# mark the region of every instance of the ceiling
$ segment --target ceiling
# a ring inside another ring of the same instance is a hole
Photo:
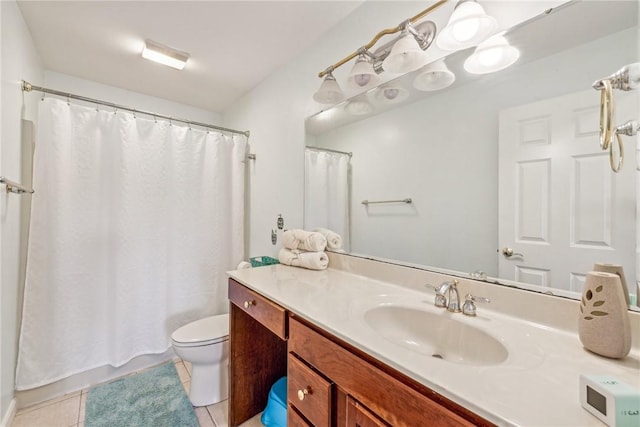
[[[316,42],[320,36],[359,6],[364,0],[350,1],[109,1],[18,1],[19,6],[46,69],[220,113],[276,70]],[[144,42],[147,38],[192,54],[185,69],[179,71],[142,59],[140,55]]]

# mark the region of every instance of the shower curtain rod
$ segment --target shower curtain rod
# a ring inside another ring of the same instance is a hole
[[[248,139],[250,135],[250,131],[242,131],[218,126],[189,120],[177,118],[156,113],[137,109],[109,102],[73,94],[33,85],[23,80],[22,83],[22,91],[29,92],[34,91],[56,95],[70,99],[74,99],[94,104],[104,105],[119,110],[123,110],[135,113],[139,113],[157,118],[167,119],[171,122],[179,122],[191,125],[214,129],[226,132],[245,135]]]
[[[347,152],[336,150],[324,148],[308,146],[305,146],[305,148],[313,150],[321,151],[325,151],[335,153],[349,155],[347,156],[352,157],[353,153],[351,152]]]

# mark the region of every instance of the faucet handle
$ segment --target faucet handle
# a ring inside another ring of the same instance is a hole
[[[446,298],[442,290],[442,285],[440,286],[436,286],[429,284],[425,284],[424,286],[429,289],[431,289],[435,291],[435,299],[434,303],[436,307],[440,307],[443,308],[447,306],[447,303]]]
[[[468,293],[465,297],[465,301],[462,308],[462,314],[469,316],[476,316],[476,307],[475,302],[487,303],[491,303],[490,299],[485,297],[478,297]]]

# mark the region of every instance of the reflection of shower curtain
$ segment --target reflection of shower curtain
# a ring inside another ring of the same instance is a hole
[[[178,326],[204,316],[227,311],[226,272],[243,258],[244,168],[247,138],[187,128],[135,117],[129,113],[100,111],[54,99],[46,99],[40,104],[34,172],[34,189],[23,316],[16,380],[19,390],[43,385],[71,375],[104,365],[120,366],[139,354],[164,353],[170,346],[170,333]]]
[[[316,150],[305,149],[305,188],[304,227],[308,230],[320,227],[331,229],[342,236],[344,250],[349,251],[349,184],[348,180],[349,170],[349,155]]]

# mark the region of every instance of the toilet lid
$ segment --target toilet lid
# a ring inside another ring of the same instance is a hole
[[[171,337],[174,342],[184,344],[199,345],[210,344],[228,339],[229,331],[229,314],[223,314],[205,318],[192,322],[181,327],[174,331]]]

